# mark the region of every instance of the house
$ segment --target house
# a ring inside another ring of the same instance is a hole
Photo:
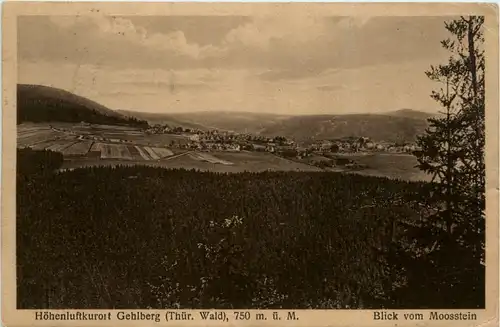
[[[328,150],[332,147],[333,143],[330,141],[325,141],[320,145],[320,149],[323,150]]]
[[[275,151],[276,150],[274,145],[269,144],[267,145],[265,150],[268,152],[274,153]]]
[[[200,140],[200,135],[196,134],[191,135],[189,136],[189,140],[193,141],[194,142],[199,142]]]
[[[311,155],[308,150],[307,148],[301,147],[297,147],[296,150],[299,158],[302,158],[307,157]]]
[[[369,141],[370,142],[365,143],[364,147],[367,149],[372,149],[376,146],[375,145],[374,143]]]
[[[241,146],[238,144],[230,144],[232,145],[228,145],[227,148],[228,151],[239,151],[241,150]]]
[[[411,152],[415,151],[416,147],[413,145],[406,145],[403,147],[403,151],[406,152]]]
[[[367,137],[361,137],[359,138],[357,143],[362,146],[363,145],[364,145],[368,142],[369,142],[370,139]]]

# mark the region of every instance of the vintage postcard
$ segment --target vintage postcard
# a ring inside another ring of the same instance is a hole
[[[498,326],[498,264],[499,96],[498,7],[492,4],[259,3],[9,2],[3,3],[2,287],[2,323],[9,326]]]

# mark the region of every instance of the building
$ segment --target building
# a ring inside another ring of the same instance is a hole
[[[200,135],[198,134],[194,134],[189,136],[189,140],[193,141],[194,142],[199,142],[200,140]]]
[[[269,143],[266,147],[266,151],[269,152],[274,153],[276,150],[275,146],[270,144]]]
[[[363,146],[367,149],[372,149],[376,146],[375,145],[374,143],[369,141],[370,142],[368,142]]]
[[[239,151],[241,150],[241,146],[238,144],[230,144],[232,145],[228,145],[227,150],[230,151]]]
[[[330,150],[333,144],[331,141],[325,141],[320,145],[320,149],[323,150]]]

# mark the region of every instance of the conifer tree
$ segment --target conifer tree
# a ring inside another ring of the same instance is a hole
[[[469,16],[446,22],[445,27],[452,36],[440,44],[451,53],[447,63],[431,67],[426,74],[430,80],[441,84],[440,88],[432,92],[431,97],[441,105],[443,110],[437,117],[429,119],[429,128],[417,141],[418,151],[414,152],[420,169],[432,175],[432,182],[425,186],[417,196],[417,205],[422,213],[421,221],[407,225],[406,246],[390,259],[398,268],[406,272],[406,286],[398,289],[399,294],[393,294],[393,301],[408,306],[408,301],[413,301],[415,306],[435,306],[458,308],[462,307],[484,307],[485,177],[484,149],[485,143],[485,103],[484,74],[485,68],[483,24],[485,17]],[[405,293],[405,290],[414,290],[419,284],[422,294]]]

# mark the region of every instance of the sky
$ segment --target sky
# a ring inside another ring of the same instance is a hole
[[[94,15],[72,16],[23,16],[18,18],[18,82],[57,87],[94,100],[110,108],[160,113],[201,111],[205,110],[267,112],[285,114],[319,114],[378,113],[406,108],[437,113],[439,107],[430,97],[431,91],[439,86],[428,80],[424,73],[430,66],[446,62],[449,55],[440,45],[440,41],[450,36],[444,27],[445,17],[355,17],[291,15],[274,15],[259,16],[112,16]]]

